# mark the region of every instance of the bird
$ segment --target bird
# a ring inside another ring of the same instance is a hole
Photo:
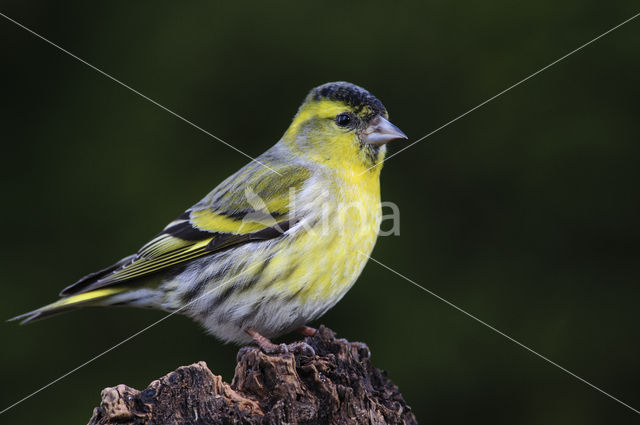
[[[226,343],[247,344],[256,343],[266,351],[278,349],[271,339],[297,330],[310,336],[316,330],[306,325],[322,316],[342,298],[358,279],[376,243],[382,217],[379,179],[388,141],[408,139],[403,132],[389,121],[388,113],[382,102],[362,87],[344,81],[325,83],[312,89],[301,104],[290,125],[277,143],[222,182],[197,203],[182,213],[135,253],[103,269],[85,276],[62,290],[57,301],[11,319],[27,323],[81,307],[100,306],[127,306],[156,309],[186,315],[202,325],[206,331]]]

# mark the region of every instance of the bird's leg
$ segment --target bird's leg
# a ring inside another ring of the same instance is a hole
[[[312,327],[307,326],[303,326],[297,329],[297,331],[301,334],[305,336],[311,337],[315,335],[317,333],[317,329]]]
[[[244,331],[250,335],[256,344],[267,354],[281,354],[291,352],[300,354],[311,357],[315,356],[315,350],[309,345],[303,341],[295,342],[289,345],[283,344],[278,345],[273,343],[268,339],[252,328],[248,328]]]
[[[288,350],[285,344],[278,345],[273,343],[267,338],[262,335],[252,328],[248,328],[244,331],[250,335],[254,342],[267,354],[278,354],[288,352]]]

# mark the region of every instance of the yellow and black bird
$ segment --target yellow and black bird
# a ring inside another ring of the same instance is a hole
[[[244,343],[254,340],[267,349],[270,345],[268,339],[299,329],[321,316],[344,296],[359,276],[377,239],[381,218],[379,177],[388,141],[407,138],[400,130],[389,122],[387,111],[380,101],[363,88],[344,82],[334,82],[312,88],[283,136],[274,146],[221,183],[203,199],[167,225],[161,232],[137,252],[104,269],[86,276],[61,291],[59,301],[12,319],[25,323],[61,312],[87,306],[130,306],[154,308],[184,314],[198,321],[212,334],[225,341]]]

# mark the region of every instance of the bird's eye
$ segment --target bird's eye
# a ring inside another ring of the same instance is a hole
[[[352,117],[347,113],[342,113],[338,115],[337,115],[335,119],[336,124],[341,127],[345,127],[349,125],[352,121]]]

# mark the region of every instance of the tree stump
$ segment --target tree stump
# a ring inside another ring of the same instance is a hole
[[[125,424],[283,424],[417,424],[416,419],[397,388],[387,377],[385,372],[373,367],[370,360],[370,352],[366,344],[337,339],[330,329],[321,326],[314,336],[305,338],[305,342],[315,350],[315,355],[309,352],[288,352],[270,355],[253,346],[240,349],[232,384],[225,383],[220,376],[214,375],[203,361],[188,366],[184,366],[153,382],[145,390],[140,391],[123,384],[103,389],[101,405],[95,409],[88,425]]]

